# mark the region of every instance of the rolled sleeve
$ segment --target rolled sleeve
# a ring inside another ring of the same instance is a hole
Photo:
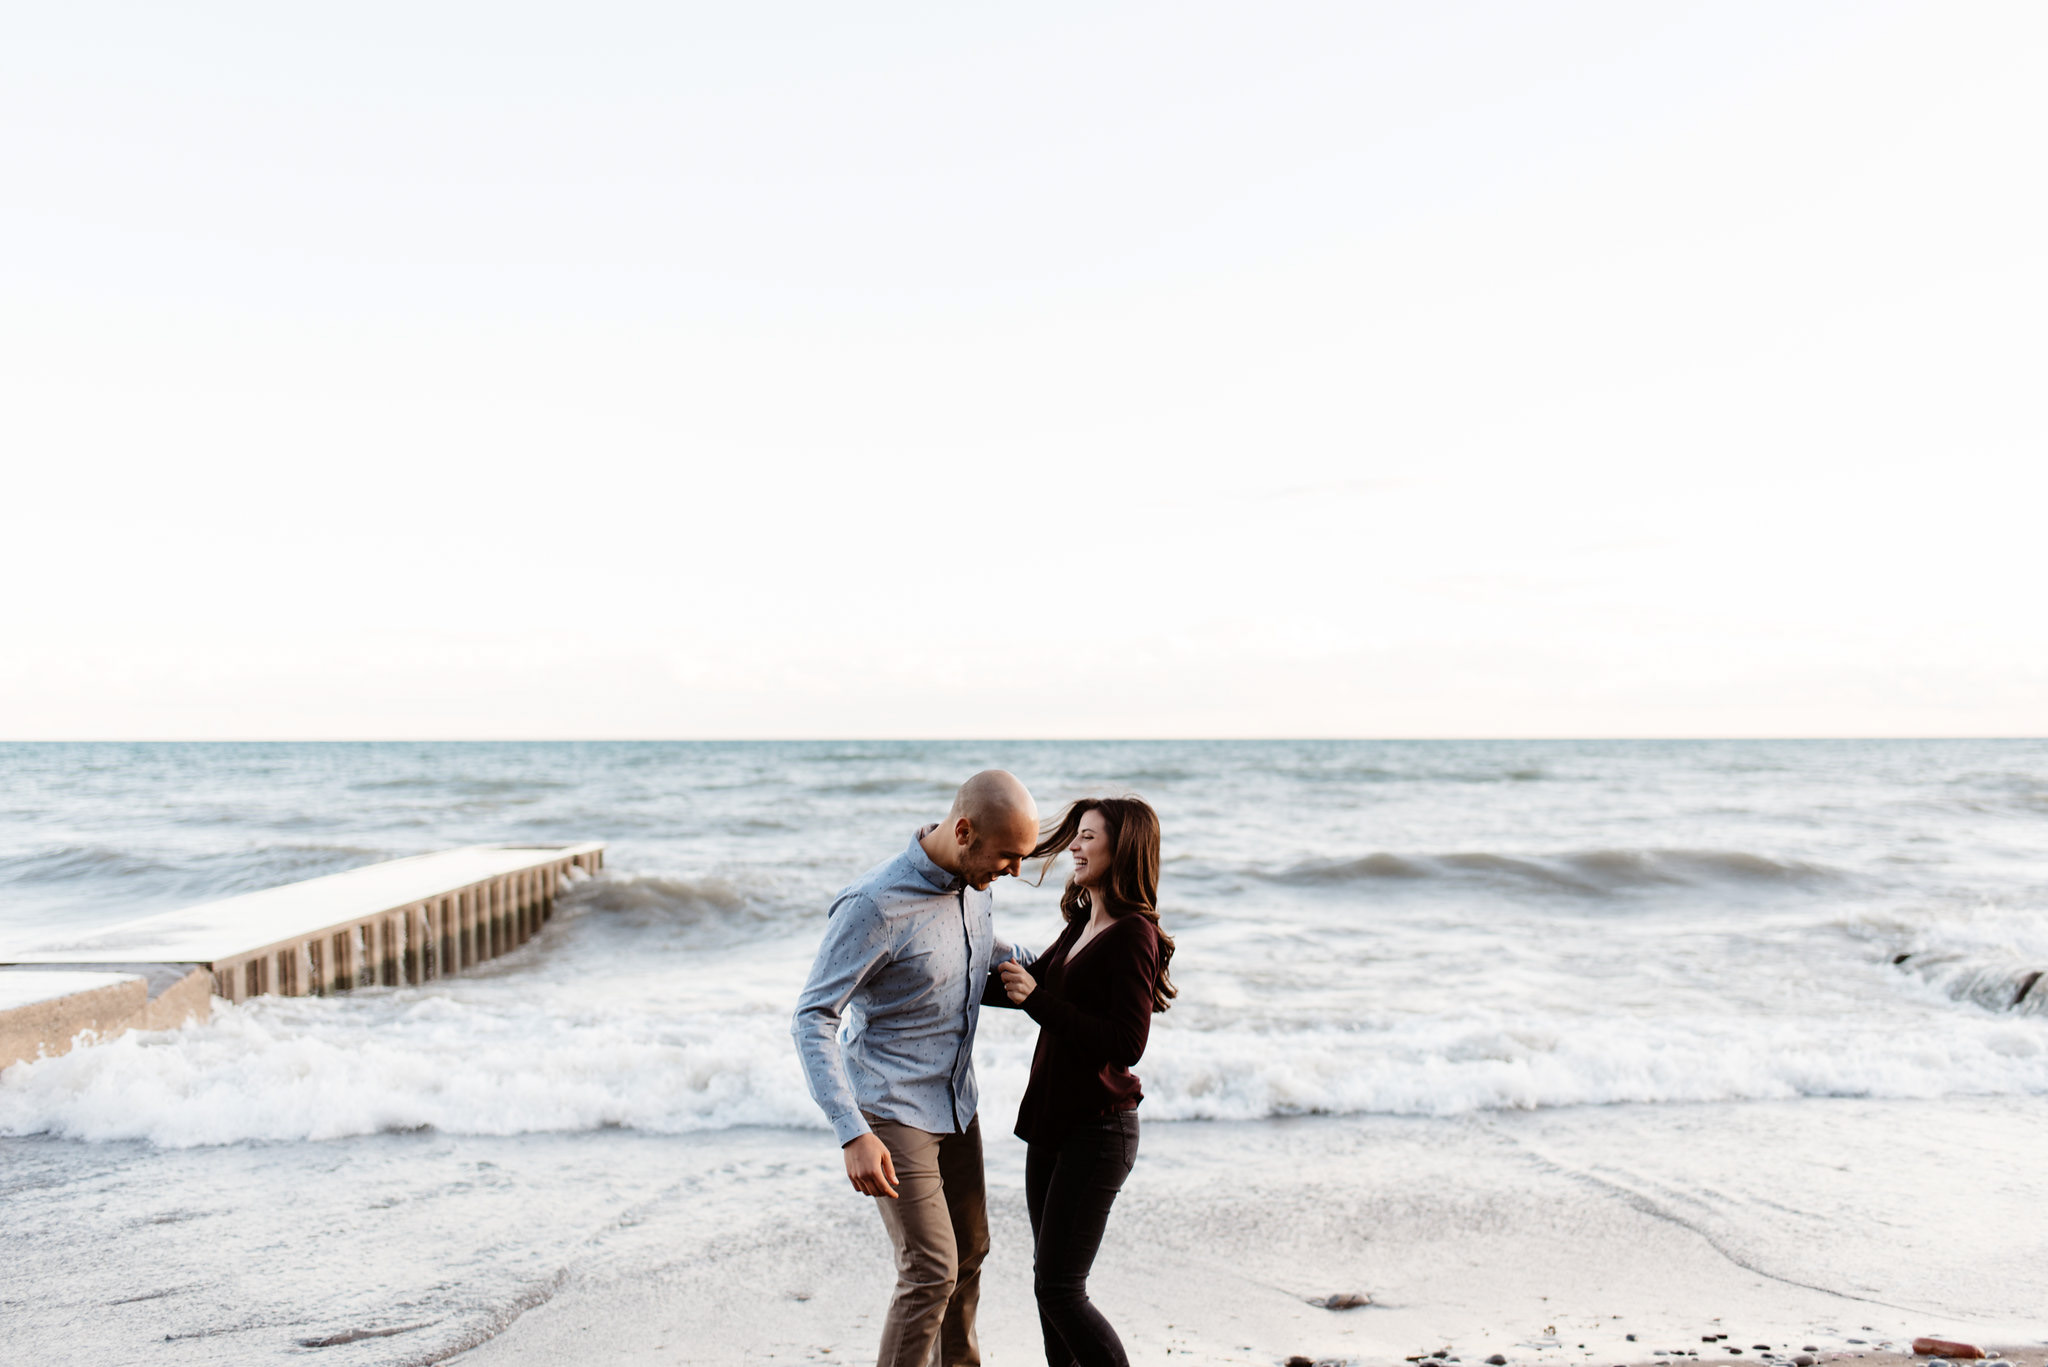
[[[829,912],[826,931],[794,1013],[791,1029],[812,1098],[823,1111],[842,1147],[869,1130],[848,1073],[839,1034],[844,1011],[864,982],[889,961],[892,933],[874,901],[863,893],[851,892],[842,895]]]
[[[1023,946],[1012,943],[998,935],[994,937],[990,959],[990,967],[992,971],[1003,962],[1014,961],[1028,969],[1038,956],[1037,953]]]
[[[981,1006],[1005,1009],[1016,1009],[1016,1004],[1009,1000],[998,969],[1002,963],[1013,961],[1028,969],[1038,956],[1028,948],[1010,943],[998,936],[994,939],[988,972],[981,1001]]]

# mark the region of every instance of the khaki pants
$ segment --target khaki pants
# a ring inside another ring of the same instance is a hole
[[[899,1197],[875,1199],[894,1249],[898,1278],[885,1323],[879,1354],[879,1367],[977,1367],[981,1361],[975,1329],[981,1266],[989,1247],[981,1138],[977,1119],[961,1134],[936,1134],[869,1116],[870,1126],[891,1154]]]

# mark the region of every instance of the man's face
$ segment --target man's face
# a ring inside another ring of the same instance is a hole
[[[1038,830],[1035,815],[1018,812],[991,824],[989,829],[973,829],[970,824],[971,837],[961,855],[961,875],[968,884],[978,890],[987,888],[996,876],[1018,876],[1023,861],[1037,842]]]

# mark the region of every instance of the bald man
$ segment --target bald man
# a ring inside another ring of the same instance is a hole
[[[898,1278],[884,1326],[879,1362],[887,1367],[970,1367],[980,1362],[975,1326],[980,1267],[988,1246],[978,1095],[971,1055],[981,999],[993,964],[1033,959],[994,935],[990,885],[997,876],[1015,876],[1038,839],[1038,809],[1023,784],[1005,771],[978,773],[960,788],[944,821],[920,829],[903,852],[873,869],[837,896],[791,1027],[811,1092],[842,1145],[848,1179],[855,1190],[874,1198],[895,1251]],[[842,1014],[851,1018],[843,1045],[840,1038]]]

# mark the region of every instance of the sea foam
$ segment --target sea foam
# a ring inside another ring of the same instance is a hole
[[[686,1012],[627,989],[614,1001],[523,1003],[489,994],[220,1003],[212,1023],[130,1037],[0,1073],[0,1132],[95,1140],[138,1139],[169,1147],[270,1140],[318,1140],[415,1128],[484,1136],[622,1128],[669,1134],[753,1125],[817,1128],[823,1123],[804,1086],[781,1011],[772,1007]],[[2048,1093],[2048,1040],[2040,1020],[1980,1011],[1937,1035],[1745,1018],[1611,1021],[1564,1014],[1463,1009],[1374,1028],[1196,1029],[1161,1020],[1141,1067],[1148,1120],[1244,1120],[1304,1114],[1458,1115],[1477,1111],[1641,1102],[1699,1103],[1815,1096],[1901,1097]],[[1023,1018],[987,1011],[978,1063],[993,1124],[1007,1128],[1028,1067],[1032,1034]]]

